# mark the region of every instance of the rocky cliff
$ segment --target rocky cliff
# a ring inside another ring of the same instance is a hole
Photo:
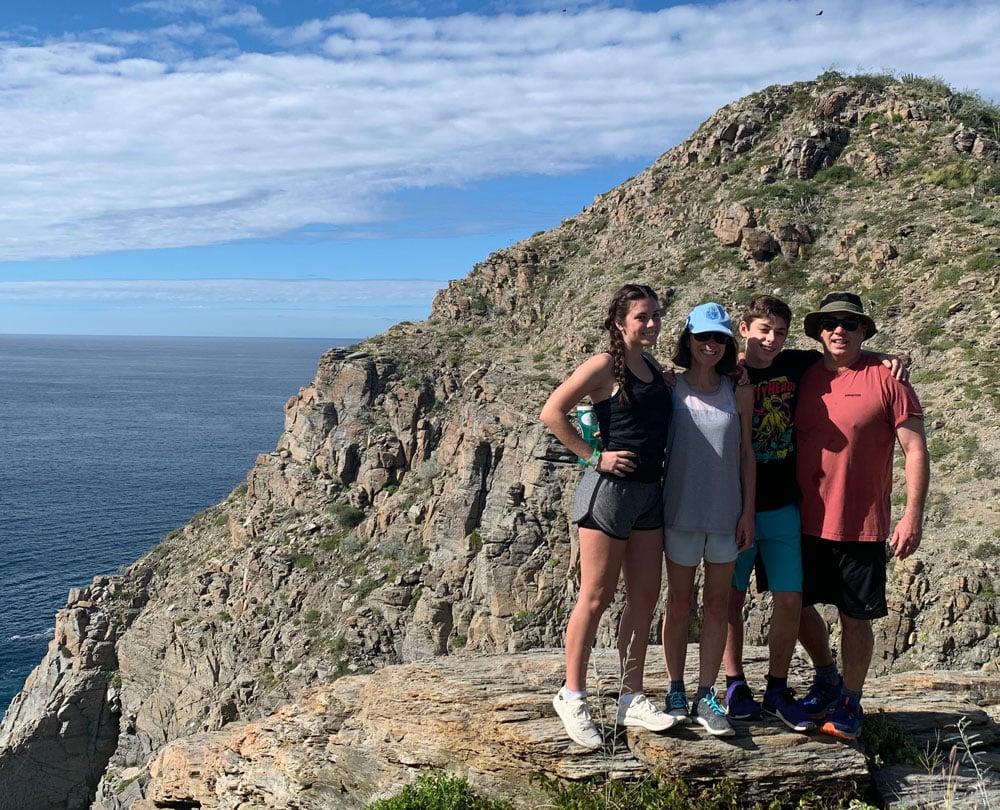
[[[937,669],[996,670],[1000,652],[996,628],[1000,446],[999,332],[1000,110],[971,94],[956,94],[936,80],[828,74],[812,82],[765,89],[718,111],[686,141],[555,229],[494,254],[439,293],[428,321],[398,325],[348,352],[334,349],[322,358],[315,380],[286,404],[285,431],[275,451],[259,457],[244,486],[170,536],[127,571],[71,593],[48,652],[0,726],[0,809],[156,807],[353,807],[399,782],[406,756],[390,746],[313,797],[305,763],[317,746],[333,745],[348,697],[398,666],[453,656],[458,673],[503,680],[523,666],[525,651],[558,647],[575,592],[576,548],[567,516],[578,466],[538,425],[537,412],[550,390],[577,362],[600,347],[599,327],[610,292],[624,281],[640,280],[665,291],[664,358],[689,306],[711,298],[736,311],[753,292],[773,292],[787,299],[801,317],[830,287],[858,290],[881,328],[871,346],[912,357],[912,377],[926,409],[934,476],[923,550],[891,570],[891,617],[877,623],[876,674]],[[204,773],[202,798],[170,798],[164,786],[176,769]],[[261,751],[272,735],[283,768],[226,754],[244,750],[248,733]],[[768,605],[758,598],[747,607],[749,642],[766,638]],[[284,799],[267,798],[263,786],[278,769],[292,781]],[[241,805],[210,798],[246,771]],[[611,644],[617,610],[602,625],[599,644]],[[296,728],[289,744],[277,728]]]

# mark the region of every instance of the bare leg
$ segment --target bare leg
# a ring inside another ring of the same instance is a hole
[[[626,595],[626,603],[620,619],[618,638],[618,646],[622,669],[624,691],[629,692],[643,692],[643,679],[646,656],[653,614],[659,601],[663,561],[663,533],[661,529],[644,531],[633,531],[628,540],[623,567]]]
[[[743,609],[748,592],[731,587],[729,595],[728,612],[728,623],[726,645],[723,658],[726,676],[735,676],[743,673],[743,657],[744,635]]]
[[[586,673],[599,622],[614,596],[627,547],[627,543],[594,530],[580,528],[580,591],[567,626],[565,642],[566,670],[566,687],[573,691],[583,691],[586,687]]]
[[[871,663],[874,645],[873,633],[871,620],[861,620],[852,618],[841,613],[841,650],[844,684],[845,689],[861,692]]]
[[[790,663],[799,631],[802,609],[800,592],[772,591],[773,603],[771,622],[768,640],[769,652],[769,675],[779,678],[787,678]]]
[[[835,662],[829,641],[829,633],[825,622],[813,605],[802,608],[798,633],[799,639],[812,661],[815,668],[830,665]]]
[[[666,562],[668,583],[665,613],[663,623],[663,645],[666,668],[670,680],[680,681],[684,679],[687,645],[687,637],[694,587],[696,568],[678,565],[667,558]]]
[[[703,624],[699,650],[699,687],[709,687],[714,685],[717,679],[727,639],[728,610],[732,575],[736,562],[720,564],[706,562],[704,566],[703,607]]]

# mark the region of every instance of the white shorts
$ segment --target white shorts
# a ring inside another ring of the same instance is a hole
[[[735,533],[711,533],[666,529],[664,539],[665,554],[670,561],[678,565],[695,568],[703,559],[709,563],[721,564],[733,562],[737,559],[737,551]]]

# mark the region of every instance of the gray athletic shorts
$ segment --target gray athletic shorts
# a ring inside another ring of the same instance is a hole
[[[663,526],[663,509],[662,486],[660,482],[636,482],[598,473],[589,467],[585,472],[575,494],[571,515],[572,522],[583,528],[595,529],[617,539],[627,540],[633,530],[656,530]]]

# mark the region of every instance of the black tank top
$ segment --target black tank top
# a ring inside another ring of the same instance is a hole
[[[621,391],[616,391],[610,398],[594,404],[604,450],[631,450],[637,454],[637,469],[626,479],[642,482],[654,482],[662,479],[667,435],[672,409],[670,393],[661,372],[644,356],[643,360],[654,376],[651,382],[642,381],[626,367],[625,389],[628,395],[628,403],[621,402]]]

